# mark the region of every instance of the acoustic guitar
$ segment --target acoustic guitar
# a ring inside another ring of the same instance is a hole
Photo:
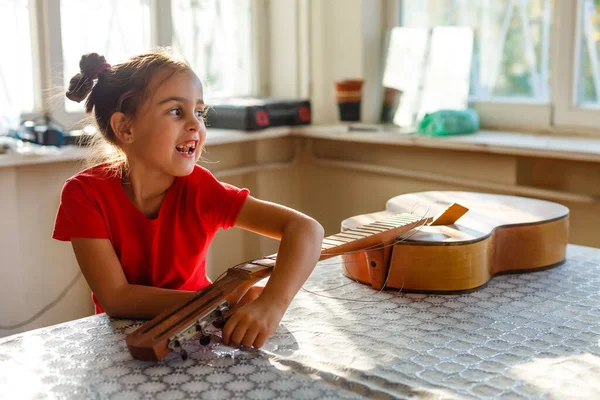
[[[383,248],[343,256],[343,273],[350,278],[369,285],[374,289],[393,288],[409,292],[446,293],[461,293],[475,291],[486,285],[493,276],[499,274],[535,271],[560,265],[565,260],[569,231],[569,211],[567,207],[553,202],[515,196],[449,191],[433,191],[400,195],[387,201],[385,211],[355,216],[342,221],[341,231],[352,230],[364,225],[402,213],[425,217],[433,217],[433,221],[414,230],[410,237]]]

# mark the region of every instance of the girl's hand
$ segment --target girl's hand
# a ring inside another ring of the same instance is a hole
[[[234,307],[232,311],[234,312],[238,309],[247,304],[257,299],[261,294],[264,288],[265,287],[259,286],[255,286],[251,287]]]
[[[239,346],[260,348],[264,345],[266,341],[274,332],[277,328],[281,319],[285,313],[286,307],[280,307],[259,296],[254,302],[248,299],[257,293],[250,292],[245,295],[240,302],[246,301],[247,304],[235,308],[233,313],[223,328],[223,343],[227,345],[231,345],[235,347]]]

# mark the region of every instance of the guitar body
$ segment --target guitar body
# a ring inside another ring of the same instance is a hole
[[[342,222],[342,232],[400,213],[410,213],[416,216],[436,217],[455,202],[469,210],[453,224],[423,226],[393,245],[389,254],[361,252],[342,256],[344,275],[378,289],[384,286],[410,292],[457,293],[474,291],[486,285],[493,276],[498,274],[534,271],[559,265],[565,260],[569,231],[569,208],[556,203],[521,197],[467,192],[440,191],[407,194],[394,197],[387,202],[385,211],[348,218]],[[384,278],[374,279],[373,269],[382,269]]]

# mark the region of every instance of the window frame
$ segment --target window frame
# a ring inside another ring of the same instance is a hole
[[[65,104],[63,70],[63,58],[61,30],[60,0],[30,0],[30,15],[32,30],[32,41],[34,69],[34,110],[30,113],[23,113],[20,117],[24,120],[48,116],[59,125],[68,129],[76,129],[90,117],[82,112],[69,112],[65,110]],[[264,95],[264,76],[261,72],[261,68],[268,56],[268,49],[265,43],[267,32],[263,27],[268,21],[265,11],[265,0],[256,0],[251,3],[251,10],[252,41],[256,47],[251,61],[252,69],[252,84],[253,92],[257,95]],[[173,32],[171,6],[171,0],[150,0],[150,27],[151,47],[172,45]]]
[[[573,2],[555,1],[555,9],[560,15],[555,31],[558,37],[552,54],[556,72],[553,76],[552,101],[555,106],[554,115],[554,123],[557,127],[570,128],[594,128],[600,126],[600,106],[578,106],[578,89],[580,77],[578,71],[583,54],[581,29],[582,19],[582,8],[585,0],[578,0]],[[569,79],[560,79],[565,76]]]
[[[44,62],[46,51],[41,44],[44,42],[44,22],[41,8],[43,5],[43,0],[30,0],[29,5],[29,17],[30,27],[31,49],[33,69],[33,110],[25,112],[21,112],[20,116],[22,121],[36,119],[45,114],[45,104],[47,100],[43,94],[42,88],[49,87],[44,83],[47,79],[46,74],[45,62]]]

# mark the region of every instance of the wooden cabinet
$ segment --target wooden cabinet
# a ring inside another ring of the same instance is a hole
[[[212,170],[219,179],[241,187],[247,187],[255,197],[280,203],[306,213],[321,222],[328,236],[339,232],[341,221],[350,216],[383,210],[388,199],[403,193],[432,190],[461,190],[526,195],[527,188],[559,198],[547,198],[562,203],[570,208],[570,243],[600,248],[600,201],[600,151],[571,155],[555,150],[518,149],[507,145],[474,145],[464,138],[446,142],[431,142],[382,136],[376,133],[345,137],[338,128],[309,127],[297,130],[245,134],[220,132],[208,142],[203,165]],[[59,297],[65,288],[70,287],[57,302],[33,322],[0,331],[1,336],[91,315],[93,310],[88,286],[80,275],[70,244],[52,240],[51,235],[63,182],[83,167],[79,157],[59,161],[10,165],[0,163],[0,278],[2,282],[0,293],[0,326],[16,325],[30,318]],[[207,266],[209,276],[214,279],[229,267],[239,262],[276,252],[278,241],[235,229],[218,233],[209,252]],[[598,146],[599,140],[592,140],[588,150]],[[473,136],[473,141],[482,140],[480,136]],[[505,192],[514,187],[517,193]],[[562,194],[567,201],[558,200]]]

